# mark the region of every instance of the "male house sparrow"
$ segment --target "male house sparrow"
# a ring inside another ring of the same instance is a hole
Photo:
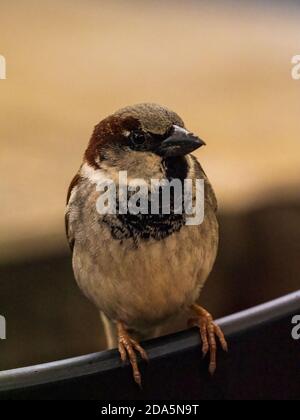
[[[203,345],[202,351],[205,356],[210,351],[209,372],[214,373],[216,365],[217,336],[223,349],[227,352],[227,345],[223,334],[208,312],[195,303],[215,261],[218,245],[218,223],[216,217],[217,204],[214,192],[198,161],[190,152],[202,146],[204,142],[185,129],[182,119],[175,113],[164,107],[155,104],[145,103],[124,108],[101,121],[95,128],[85,153],[82,165],[72,181],[68,193],[66,215],[66,230],[69,243],[73,253],[73,269],[76,280],[83,293],[94,303],[101,313],[110,349],[117,345],[123,362],[129,357],[135,381],[141,386],[141,377],[138,366],[136,352],[147,361],[147,355],[138,340],[159,335],[159,328],[182,312],[193,312],[190,323],[199,327]],[[119,171],[127,171],[128,179],[144,179],[147,183],[152,179],[203,179],[205,184],[204,221],[201,225],[190,226],[186,225],[186,214],[160,214],[99,214],[95,206],[99,195],[96,186],[107,178],[118,184]]]

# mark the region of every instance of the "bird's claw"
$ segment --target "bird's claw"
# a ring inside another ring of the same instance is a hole
[[[228,346],[224,335],[220,327],[214,323],[212,316],[204,309],[197,305],[193,305],[192,310],[197,313],[197,317],[192,318],[188,321],[190,326],[198,326],[202,342],[202,349],[203,359],[210,351],[210,356],[209,371],[212,376],[216,370],[216,363],[217,343],[216,336],[219,340],[222,348],[226,353],[228,350]]]
[[[118,331],[118,348],[122,362],[125,363],[128,358],[132,367],[133,375],[135,381],[141,389],[142,385],[142,381],[141,374],[139,370],[136,352],[138,352],[143,360],[148,361],[148,356],[146,352],[140,345],[137,341],[130,337],[122,323],[117,323]]]

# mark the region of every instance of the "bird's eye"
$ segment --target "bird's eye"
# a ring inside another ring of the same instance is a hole
[[[130,138],[131,142],[134,146],[138,146],[143,144],[144,143],[146,139],[145,134],[139,131],[133,131],[132,133],[131,131]]]

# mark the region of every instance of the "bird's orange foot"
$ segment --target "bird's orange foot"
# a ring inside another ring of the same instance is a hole
[[[132,367],[134,380],[141,387],[142,383],[141,376],[138,366],[136,350],[144,360],[148,361],[148,357],[147,354],[137,341],[130,337],[127,331],[122,322],[117,322],[118,342],[118,347],[121,359],[124,363],[128,357]]]
[[[198,326],[200,330],[200,333],[202,341],[202,347],[203,357],[205,357],[209,351],[210,353],[210,358],[209,371],[212,376],[215,372],[216,368],[216,364],[217,342],[216,337],[219,339],[222,349],[227,352],[228,350],[228,346],[224,335],[222,331],[219,326],[214,323],[211,315],[204,309],[198,305],[192,305],[191,308],[198,316],[189,320],[189,326]]]

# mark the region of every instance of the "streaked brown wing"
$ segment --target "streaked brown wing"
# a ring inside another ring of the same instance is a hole
[[[71,251],[73,251],[75,240],[75,239],[72,233],[69,228],[69,216],[68,207],[65,214],[65,229],[67,238]],[[73,178],[68,189],[66,204],[68,206],[69,202],[73,189],[77,186],[81,178],[79,174],[77,173]]]

